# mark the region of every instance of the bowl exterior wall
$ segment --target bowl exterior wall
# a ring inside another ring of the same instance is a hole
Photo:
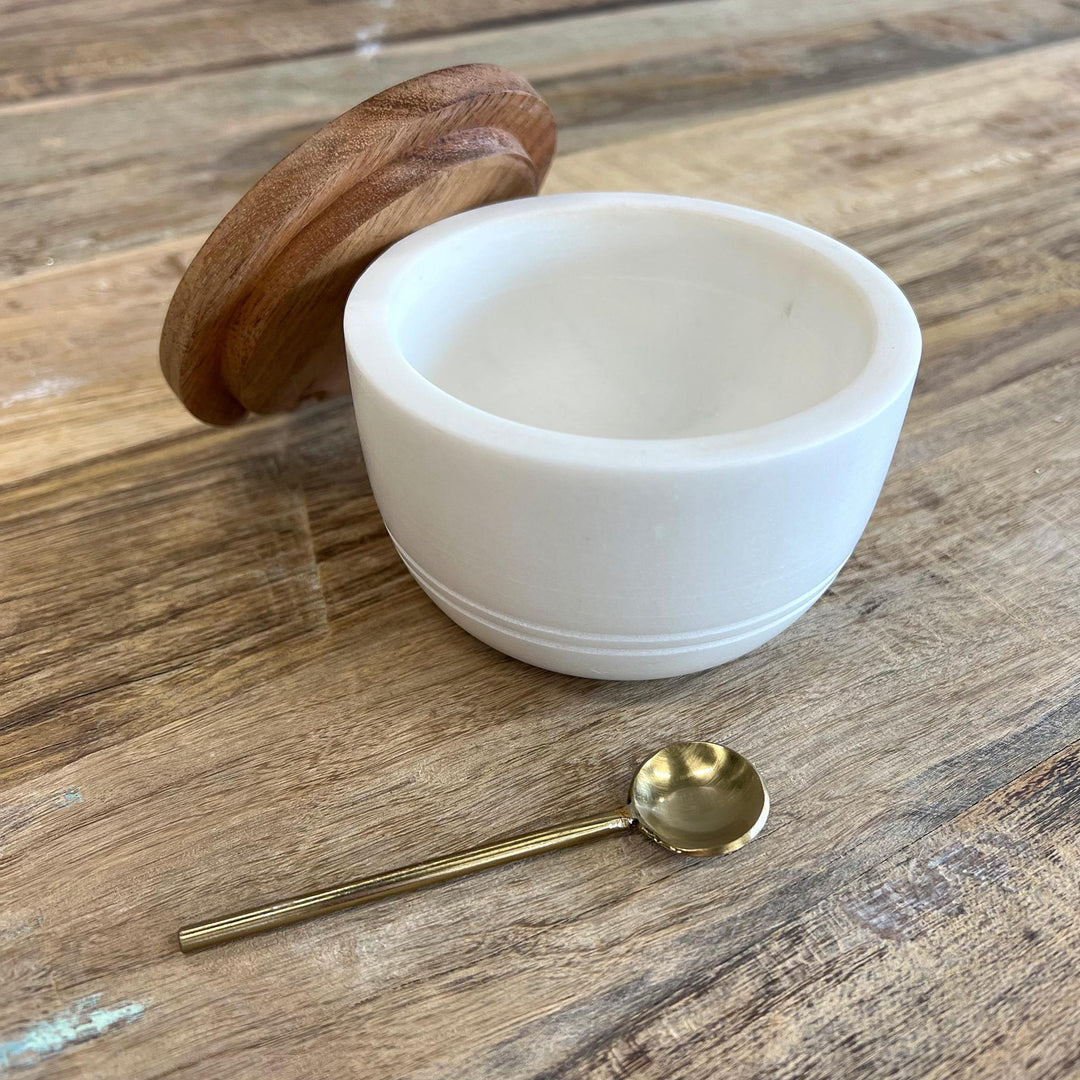
[[[870,419],[815,446],[757,460],[690,461],[684,469],[642,467],[629,456],[623,468],[542,461],[516,452],[511,440],[502,452],[426,423],[354,376],[355,408],[373,491],[394,544],[419,584],[449,617],[487,644],[526,662],[572,675],[613,679],[659,678],[702,670],[746,654],[791,624],[823,593],[850,555],[867,523],[892,459],[911,388]]]

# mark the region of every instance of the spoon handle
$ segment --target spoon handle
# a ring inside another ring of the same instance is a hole
[[[493,843],[483,847],[452,854],[343,884],[315,893],[299,896],[262,907],[183,927],[178,933],[181,952],[188,953],[399,893],[407,892],[546,851],[572,846],[610,833],[631,828],[635,823],[627,809],[587,818]]]

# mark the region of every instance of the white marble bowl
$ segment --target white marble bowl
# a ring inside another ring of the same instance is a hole
[[[657,678],[705,669],[743,655],[785,629],[823,593],[848,558],[870,516],[890,462],[918,366],[921,344],[916,318],[899,289],[867,259],[824,235],[770,215],[705,200],[613,192],[542,197],[488,206],[434,224],[394,245],[365,272],[350,295],[344,324],[356,412],[372,487],[394,543],[418,583],[447,615],[485,643],[532,664],[575,675],[617,679]]]

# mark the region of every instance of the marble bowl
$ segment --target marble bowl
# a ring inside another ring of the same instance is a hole
[[[701,199],[608,192],[537,197],[488,206],[438,222],[398,242],[372,264],[353,288],[345,313],[345,334],[357,420],[373,490],[392,540],[417,582],[448,616],[476,637],[511,656],[562,673],[608,679],[646,679],[689,673],[729,661],[770,640],[809,608],[843,567],[869,519],[890,463],[917,370],[922,340],[912,308],[887,275],[853,250],[815,231],[768,214]]]

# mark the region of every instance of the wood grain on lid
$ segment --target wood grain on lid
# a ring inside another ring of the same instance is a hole
[[[225,217],[193,259],[173,296],[163,328],[159,353],[163,372],[178,397],[195,416],[209,423],[229,424],[251,412],[268,413],[290,410],[306,399],[326,397],[347,390],[341,317],[348,291],[363,269],[389,244],[435,220],[490,202],[536,194],[554,154],[555,123],[545,103],[519,75],[491,65],[466,65],[422,75],[378,94],[326,125],[261,178]]]

